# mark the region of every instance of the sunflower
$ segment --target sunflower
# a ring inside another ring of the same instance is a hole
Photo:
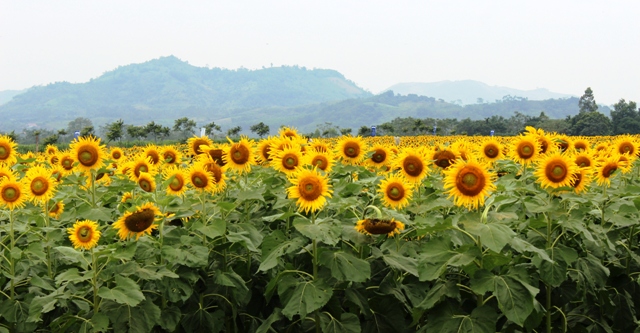
[[[133,198],[133,193],[131,192],[124,192],[121,199],[121,203],[125,203]]]
[[[444,183],[444,187],[449,195],[449,198],[454,197],[454,204],[458,206],[463,206],[469,209],[475,209],[480,206],[484,205],[485,197],[488,196],[490,191],[495,190],[496,186],[493,183],[496,177],[495,173],[488,171],[485,165],[479,163],[473,159],[466,161],[458,160],[448,169],[444,171],[445,176]]]
[[[195,156],[200,154],[204,152],[200,149],[200,145],[205,145],[209,146],[213,145],[213,142],[208,137],[204,136],[202,137],[193,137],[188,139],[187,144],[188,145],[190,154]]]
[[[573,143],[574,149],[577,151],[586,152],[590,150],[590,146],[591,146],[588,140],[583,138],[577,138]]]
[[[635,155],[623,154],[616,154],[618,157],[620,169],[620,171],[624,174],[630,173],[633,168],[633,164],[637,158]]]
[[[244,135],[239,142],[235,143],[229,138],[230,145],[223,156],[223,161],[227,164],[229,168],[236,171],[241,174],[245,172],[249,172],[251,168],[251,165],[255,165],[255,154],[253,150],[253,142],[246,137]]]
[[[117,221],[113,225],[114,229],[118,230],[118,235],[121,240],[125,240],[134,235],[137,241],[141,235],[152,233],[150,232],[158,226],[154,222],[156,216],[162,216],[162,214],[158,208],[152,203],[145,203],[144,205],[136,207],[135,211],[131,212],[127,212]]]
[[[37,203],[45,203],[52,198],[56,191],[57,182],[52,177],[50,171],[40,166],[36,166],[29,169],[21,181],[27,190],[26,193],[31,201]]]
[[[258,155],[257,158],[261,163],[262,164],[268,164],[271,160],[270,151],[271,153],[271,145],[276,139],[277,138],[270,137],[269,138],[259,141],[257,148]]]
[[[52,178],[57,182],[61,182],[62,179],[66,172],[61,166],[57,165],[56,165],[51,169],[49,170]]]
[[[401,150],[400,154],[394,159],[393,167],[399,169],[402,176],[410,182],[415,184],[421,182],[428,172],[428,166],[423,162],[427,159],[421,149],[409,148],[409,147]]]
[[[332,190],[329,185],[328,178],[320,174],[315,168],[311,170],[302,168],[295,172],[290,179],[293,186],[287,188],[287,191],[289,198],[296,199],[299,211],[310,212],[315,212],[323,207],[327,197],[331,197]]]
[[[151,162],[150,158],[143,155],[139,155],[136,157],[126,165],[128,175],[130,180],[137,182],[140,177],[141,173],[147,173],[153,177],[157,174],[157,170],[155,166]]]
[[[6,207],[11,210],[24,207],[26,199],[27,199],[25,194],[26,192],[22,183],[4,178],[0,183],[0,206]]]
[[[445,147],[436,147],[431,159],[436,167],[439,167],[443,169],[447,169],[450,165],[454,163],[457,157],[458,157],[453,150]]]
[[[59,161],[59,159],[58,154],[54,154],[52,155],[48,155],[48,163],[51,165],[58,165]]]
[[[275,151],[271,156],[272,159],[270,163],[271,167],[276,170],[283,173],[288,176],[296,172],[302,165],[302,155],[300,149],[298,145],[287,145],[283,150]]]
[[[100,169],[103,165],[103,160],[105,155],[104,146],[100,146],[100,138],[96,138],[92,136],[81,137],[76,141],[73,142],[70,146],[74,160],[78,161],[78,169],[82,171],[87,171]]]
[[[212,176],[214,183],[213,188],[211,192],[216,193],[222,192],[226,187],[226,180],[227,178],[225,173],[226,167],[221,166],[217,163],[213,161],[204,161],[203,164],[204,169]]]
[[[614,154],[598,162],[595,167],[597,184],[603,186],[610,186],[610,179],[614,176],[616,171],[621,168],[620,162],[618,156]]]
[[[0,181],[1,181],[5,179],[12,181],[16,181],[17,177],[15,173],[9,166],[0,164]]]
[[[182,156],[181,152],[174,147],[172,146],[164,146],[161,150],[162,159],[166,165],[176,165],[181,162]]]
[[[638,152],[638,144],[634,138],[628,135],[623,135],[625,136],[620,136],[616,139],[614,143],[616,150],[619,154],[634,155]]]
[[[154,165],[158,165],[160,163],[161,159],[161,155],[158,147],[150,144],[145,147],[143,152],[142,155],[147,157],[150,163]]]
[[[395,209],[401,209],[409,204],[412,194],[411,188],[404,181],[402,177],[395,175],[390,175],[381,181],[378,191],[382,196],[382,201],[385,206]]]
[[[493,138],[489,138],[484,141],[480,146],[480,151],[482,156],[487,160],[493,162],[503,158],[503,150],[504,148],[501,143],[497,140]]]
[[[315,140],[310,143],[310,149],[319,152],[330,152],[331,150],[327,144],[326,143],[319,140]]]
[[[82,249],[89,250],[97,245],[101,235],[101,233],[99,230],[99,225],[95,221],[87,220],[81,221],[76,221],[72,228],[68,228],[67,231],[69,235],[69,239],[75,249]]]
[[[521,135],[516,138],[512,139],[511,144],[511,148],[509,152],[510,158],[514,161],[521,164],[525,165],[531,162],[537,158],[539,154],[540,150],[540,145],[538,140],[534,137],[530,136],[525,136]]]
[[[124,157],[125,155],[122,149],[117,147],[113,147],[112,149],[111,147],[109,154],[112,160],[114,161],[118,161]]]
[[[187,176],[183,170],[174,165],[172,165],[163,169],[162,173],[164,181],[168,181],[166,192],[168,195],[183,196],[187,189]]]
[[[59,164],[62,169],[66,175],[73,173],[74,163],[75,163],[73,157],[70,152],[62,152],[59,156]]]
[[[54,145],[48,144],[45,149],[45,154],[48,155],[53,155],[57,154],[58,150],[58,148]]]
[[[578,171],[578,166],[574,164],[572,160],[564,154],[558,152],[553,153],[543,157],[539,160],[538,165],[534,173],[543,188],[551,187],[554,188],[569,186],[573,181],[574,174]]]
[[[335,163],[335,158],[330,150],[323,152],[315,150],[310,150],[304,157],[303,165],[309,165],[313,167],[323,171],[327,173],[331,172],[332,168]]]
[[[390,163],[391,159],[392,159],[392,155],[389,149],[385,145],[381,144],[377,144],[372,147],[370,151],[372,156],[367,160],[367,164],[373,167],[378,168],[382,168]]]
[[[281,128],[280,129],[278,134],[280,138],[292,140],[295,141],[302,138],[295,128],[291,128],[285,126]]]
[[[141,172],[139,177],[137,181],[137,183],[141,189],[148,193],[153,192],[155,191],[156,187],[156,183],[154,178],[150,174],[145,172]]]
[[[594,157],[589,153],[587,151],[581,150],[579,153],[575,154],[573,158],[574,162],[578,167],[583,168],[590,168],[594,166]]]
[[[404,223],[394,220],[393,218],[389,220],[379,219],[374,218],[370,219],[359,220],[356,225],[355,229],[359,232],[369,235],[387,234],[388,237],[392,237],[396,234],[400,234],[405,228]]]
[[[355,137],[349,136],[344,136],[337,144],[337,153],[336,155],[342,158],[343,163],[350,164],[356,164],[360,162],[364,159],[366,150],[367,150],[365,143],[360,136]]]
[[[51,218],[59,219],[64,210],[65,204],[61,201],[56,201],[52,206],[48,208],[48,213]]]
[[[569,136],[563,134],[559,134],[555,136],[553,140],[558,148],[563,152],[570,151],[573,149],[573,142],[569,137]]]
[[[214,189],[215,181],[210,173],[206,169],[203,162],[202,161],[192,164],[188,171],[188,179],[189,181],[195,189],[201,192],[212,192]]]
[[[574,193],[578,194],[586,191],[587,187],[592,181],[592,173],[591,169],[587,168],[579,168],[577,172],[574,173],[574,177],[570,185],[574,188]]]
[[[0,164],[11,166],[17,162],[16,154],[16,145],[14,141],[9,137],[5,135],[0,135]]]

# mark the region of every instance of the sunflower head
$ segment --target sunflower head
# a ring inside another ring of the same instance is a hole
[[[575,150],[581,152],[586,152],[590,149],[591,145],[587,139],[581,138],[576,138],[578,139],[574,140],[573,145]]]
[[[78,162],[77,168],[82,171],[87,171],[100,169],[104,164],[103,160],[105,156],[105,150],[103,145],[100,145],[100,139],[92,136],[81,137],[76,141],[73,142],[70,146],[74,160]]]
[[[592,173],[591,169],[585,168],[579,168],[577,172],[575,173],[572,181],[570,185],[573,187],[575,193],[578,194],[586,191],[588,186],[592,181]]]
[[[369,235],[376,235],[385,234],[389,237],[393,237],[395,234],[399,234],[405,229],[405,225],[401,222],[394,220],[393,218],[389,220],[373,218],[368,219],[359,220],[356,225],[355,229],[359,232]]]
[[[0,164],[8,165],[11,166],[16,163],[17,159],[16,154],[16,145],[14,141],[9,137],[5,135],[0,135]]]
[[[278,134],[280,138],[286,139],[294,141],[301,139],[300,135],[295,128],[288,127],[284,126],[285,127],[280,128]]]
[[[305,213],[318,211],[324,206],[327,197],[331,197],[332,190],[330,188],[327,177],[322,175],[315,169],[312,170],[301,168],[293,174],[290,179],[292,186],[286,189],[290,199],[297,199],[297,204],[299,208],[299,211],[304,211]]]
[[[6,207],[11,210],[24,207],[26,199],[26,190],[22,183],[4,178],[0,183],[0,206]]]
[[[431,158],[435,166],[443,169],[447,169],[450,165],[454,163],[457,157],[458,157],[453,150],[443,147],[436,147],[436,148]]]
[[[276,170],[282,172],[287,175],[290,175],[296,172],[302,165],[302,159],[303,157],[300,151],[300,147],[296,144],[297,145],[286,145],[283,150],[279,150],[274,152],[271,156],[272,160],[271,159],[270,165]]]
[[[161,150],[161,157],[165,164],[166,165],[176,165],[180,163],[182,158],[182,154],[179,150],[172,146],[164,146]]]
[[[109,153],[112,160],[114,161],[118,161],[122,159],[125,155],[122,149],[117,147],[112,147]]]
[[[511,140],[510,158],[516,162],[522,164],[527,164],[533,161],[538,157],[540,150],[540,143],[536,137],[529,136],[525,136],[521,135]]]
[[[139,177],[137,181],[139,187],[144,191],[150,193],[155,191],[156,187],[156,185],[155,178],[150,175],[150,174],[145,172],[141,172]]]
[[[54,145],[48,144],[45,149],[45,154],[48,155],[53,155],[57,154],[58,150],[58,148]]]
[[[326,173],[330,173],[335,163],[335,158],[330,150],[323,152],[315,150],[310,150],[304,157],[304,164],[323,171]]]
[[[620,163],[619,157],[615,154],[602,160],[597,163],[595,168],[596,172],[596,180],[598,185],[605,186],[610,186],[612,177],[619,172],[616,172],[622,167],[623,167]]]
[[[150,144],[146,146],[143,152],[143,156],[146,156],[151,164],[156,165],[160,163],[161,159],[161,155],[158,147]]]
[[[150,158],[143,155],[138,155],[125,166],[128,175],[130,180],[137,182],[140,177],[142,173],[147,173],[152,176],[155,176],[157,173],[157,169],[155,165],[151,163]]]
[[[367,161],[368,165],[377,168],[381,168],[387,165],[391,162],[392,158],[392,154],[386,146],[382,144],[377,144],[372,147],[370,151],[371,157]]]
[[[408,148],[404,148],[394,160],[393,166],[397,169],[399,169],[403,177],[412,183],[419,183],[428,174],[428,168],[425,162],[427,158],[420,149]]]
[[[58,201],[51,205],[50,205],[48,209],[48,213],[51,218],[59,219],[61,215],[64,211],[64,204],[62,201]]]
[[[490,192],[496,188],[493,183],[496,177],[494,172],[489,172],[486,166],[475,161],[475,159],[471,159],[467,161],[457,160],[451,167],[445,171],[444,187],[450,198],[454,197],[454,204],[458,206],[463,206],[469,209],[476,209],[480,206],[484,205],[485,198]]]
[[[48,202],[56,192],[57,182],[51,175],[50,171],[40,166],[36,166],[29,169],[22,180],[24,186],[27,190],[27,194],[31,202],[41,203]]]
[[[120,219],[113,224],[114,229],[118,230],[118,235],[122,241],[134,236],[135,236],[137,241],[141,235],[150,234],[153,229],[157,228],[157,225],[155,224],[156,216],[162,216],[162,214],[154,204],[150,203],[147,203],[141,206],[136,207],[134,211],[125,213]]]
[[[347,164],[356,164],[360,162],[364,159],[367,148],[365,143],[363,139],[359,136],[355,137],[349,136],[344,136],[337,144],[337,151],[336,156],[341,157],[343,162]]]
[[[400,209],[408,205],[412,197],[412,191],[410,186],[406,184],[404,179],[396,175],[389,175],[381,181],[378,191],[381,195],[383,204],[389,208]]]
[[[638,144],[632,136],[626,135],[624,136],[620,136],[614,143],[617,153],[621,154],[630,155],[635,155],[638,151]]]
[[[95,221],[87,220],[81,221],[76,221],[72,228],[68,228],[67,231],[69,234],[69,238],[72,244],[75,249],[82,249],[89,250],[93,248],[97,245],[101,235],[101,233],[99,230],[99,225]]]
[[[191,184],[197,191],[204,192],[212,192],[214,189],[215,181],[211,173],[209,173],[205,166],[205,161],[199,161],[191,165],[188,172],[188,179]]]
[[[166,190],[167,194],[177,196],[183,196],[187,189],[187,182],[188,182],[186,173],[177,166],[170,166],[163,169],[162,173],[164,181],[168,181]]]
[[[503,149],[504,149],[502,145],[499,141],[494,138],[490,138],[481,143],[480,149],[481,155],[487,160],[492,162],[503,158]]]
[[[545,188],[549,187],[554,188],[570,186],[573,181],[573,177],[578,170],[578,168],[568,156],[559,152],[555,152],[541,158],[534,173],[542,187]]]
[[[6,179],[6,180],[15,181],[17,180],[17,176],[15,172],[9,166],[5,165],[0,165],[0,182]]]
[[[189,148],[189,153],[194,156],[203,153],[203,152],[200,148],[200,146],[204,145],[209,146],[213,145],[213,142],[206,136],[202,136],[204,137],[192,137],[188,139],[187,144]]]
[[[223,156],[223,161],[227,164],[229,168],[241,174],[251,170],[251,166],[256,164],[253,142],[243,135],[239,142],[235,143],[229,139],[230,143]]]

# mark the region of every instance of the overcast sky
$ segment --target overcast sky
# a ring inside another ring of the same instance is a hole
[[[548,1],[370,1],[329,0],[317,1],[167,1],[151,0],[70,1],[0,0],[0,90],[21,89],[58,81],[85,82],[121,65],[143,62],[163,56],[173,55],[196,66],[257,69],[270,66],[293,65],[337,70],[361,87],[375,94],[399,82],[428,82],[472,79],[495,85],[527,90],[538,88],[580,96],[590,85],[599,104],[613,104],[621,98],[640,102],[640,0],[605,1],[582,0]]]

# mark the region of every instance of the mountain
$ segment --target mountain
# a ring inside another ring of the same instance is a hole
[[[325,69],[308,69],[296,66],[273,67],[257,70],[239,69],[235,70],[195,67],[170,55],[139,64],[134,64],[120,67],[86,83],[74,84],[62,82],[32,88],[0,106],[0,115],[3,120],[0,130],[21,129],[27,125],[50,128],[64,128],[68,122],[78,117],[90,118],[96,126],[120,118],[129,123],[143,123],[153,120],[160,123],[170,123],[183,116],[199,119],[217,119],[233,116],[233,110],[273,107],[289,107],[369,96],[373,95],[346,79],[337,71]]]
[[[502,100],[504,96],[522,97],[531,100],[540,100],[564,98],[572,97],[572,95],[550,92],[549,90],[541,88],[533,90],[522,90],[505,87],[491,86],[481,82],[472,80],[464,80],[460,81],[443,81],[428,83],[399,83],[388,88],[398,94],[405,95],[413,94],[423,96],[427,96],[453,103],[462,105],[477,104]]]
[[[26,91],[27,90],[3,90],[5,91],[0,91],[0,105],[4,104],[10,101],[13,97],[22,93]]]

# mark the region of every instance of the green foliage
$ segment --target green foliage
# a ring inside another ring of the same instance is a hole
[[[262,138],[266,135],[268,135],[270,130],[268,125],[266,125],[262,122],[259,123],[254,125],[253,124],[250,128],[251,132],[255,133],[256,134],[261,138]]]

